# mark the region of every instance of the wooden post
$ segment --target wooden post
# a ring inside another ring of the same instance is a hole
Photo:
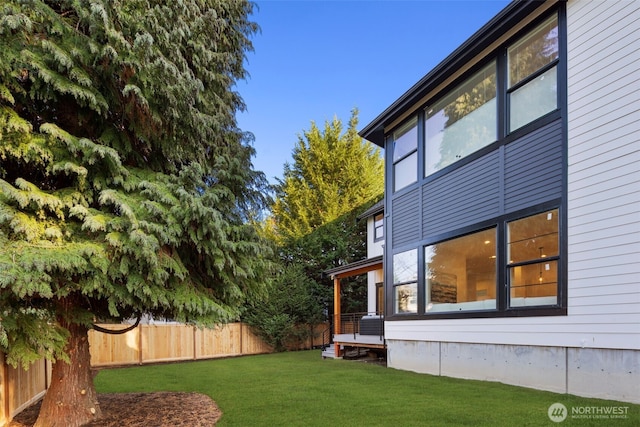
[[[341,289],[340,279],[336,277],[334,280],[334,331],[335,335],[341,334],[341,303],[340,299]]]
[[[341,301],[340,297],[341,293],[341,287],[340,278],[334,276],[334,335],[337,335],[341,333]],[[342,357],[340,345],[335,344],[335,353],[336,357]]]

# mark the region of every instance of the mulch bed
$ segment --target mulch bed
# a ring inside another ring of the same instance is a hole
[[[194,427],[213,427],[223,414],[213,400],[208,396],[198,393],[155,392],[153,393],[132,393],[98,394],[98,399],[103,417],[99,420],[86,425],[92,427],[171,427],[175,426]],[[37,418],[41,401],[17,414],[7,427],[32,427]]]

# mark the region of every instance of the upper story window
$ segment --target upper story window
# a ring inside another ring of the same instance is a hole
[[[425,119],[425,177],[497,140],[496,65],[494,60],[491,63],[465,81],[434,104],[426,108]]]
[[[383,239],[384,235],[384,215],[385,214],[381,213],[374,216],[374,241],[378,241]]]
[[[415,118],[406,123],[393,133],[393,161],[394,191],[401,189],[417,181],[417,148],[418,142],[417,119]]]
[[[554,15],[509,47],[507,51],[508,65],[508,87],[510,110],[509,130],[515,130],[543,115],[557,109],[557,66],[559,58],[558,23],[557,16]]]

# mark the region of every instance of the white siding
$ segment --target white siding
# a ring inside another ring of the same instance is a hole
[[[567,5],[568,29],[568,269],[568,316],[546,317],[433,320],[385,322],[385,337],[391,340],[430,341],[620,349],[640,349],[640,1],[572,0]]]
[[[568,174],[568,300],[569,320],[582,318],[585,330],[606,330],[628,343],[624,348],[640,349],[640,74],[640,1],[572,1],[568,3],[568,131],[569,141]],[[602,338],[601,347],[617,347],[613,339]]]

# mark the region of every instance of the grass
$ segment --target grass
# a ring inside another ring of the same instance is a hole
[[[169,391],[183,391],[204,393],[214,399],[224,414],[217,426],[324,426],[337,425],[360,426],[541,426],[549,425],[572,426],[595,426],[640,425],[640,405],[565,395],[494,383],[433,376],[398,370],[353,361],[322,359],[319,351],[304,351],[214,360],[102,370],[96,378],[96,387],[99,393]],[[599,419],[571,418],[572,407],[613,407],[628,407],[626,419]],[[568,407],[569,417],[562,423],[552,423],[547,414],[549,406],[558,401]]]

